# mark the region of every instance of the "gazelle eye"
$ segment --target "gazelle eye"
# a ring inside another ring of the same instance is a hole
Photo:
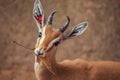
[[[57,41],[53,44],[56,46],[61,42],[59,41]]]
[[[40,39],[42,35],[42,34],[40,31],[39,36]]]

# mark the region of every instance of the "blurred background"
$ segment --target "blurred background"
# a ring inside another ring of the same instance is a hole
[[[89,22],[89,26],[88,28],[81,36],[66,40],[66,41],[59,45],[57,55],[57,61],[61,61],[65,59],[69,59],[73,60],[74,59],[79,58],[83,60],[94,61],[120,61],[120,0],[41,0],[44,10],[46,17],[46,19],[52,10],[56,10],[58,11],[54,17],[53,27],[58,28],[62,26],[65,23],[66,19],[66,15],[70,16],[71,22],[69,27],[65,33],[69,32],[72,28],[75,25],[79,23],[84,21],[88,21]],[[0,80],[36,80],[34,73],[34,69],[33,67],[34,63],[34,59],[33,52],[17,45],[12,43],[13,39],[14,40],[30,48],[34,48],[35,43],[38,36],[38,29],[35,22],[33,18],[32,12],[33,8],[34,0],[0,0]]]

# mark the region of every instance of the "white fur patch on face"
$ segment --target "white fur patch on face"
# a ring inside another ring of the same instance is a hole
[[[38,38],[37,43],[37,47],[42,44],[45,38],[45,28],[43,28],[43,30],[41,38]],[[39,49],[40,48],[36,48],[34,51],[35,54],[38,55]]]
[[[45,36],[45,31],[46,25],[43,29],[42,36],[40,42],[40,44],[42,44],[44,40],[46,35]]]
[[[38,54],[39,49],[37,47],[34,51],[34,52],[37,56]]]
[[[53,45],[56,41],[60,40],[59,36],[58,38],[55,39],[50,42],[47,47],[46,50],[49,50]]]

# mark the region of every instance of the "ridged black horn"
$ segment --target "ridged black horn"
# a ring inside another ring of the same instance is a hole
[[[52,23],[53,17],[56,12],[57,11],[53,11],[53,13],[52,11],[48,18],[47,25],[52,25]]]
[[[64,26],[61,27],[60,30],[62,33],[66,30],[69,25],[70,21],[70,19],[67,15],[66,18],[67,16],[67,21]]]

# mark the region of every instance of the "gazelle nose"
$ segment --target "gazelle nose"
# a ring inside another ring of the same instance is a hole
[[[38,48],[37,47],[34,51],[37,56],[42,55],[44,54],[40,52]]]
[[[39,52],[38,51],[38,55],[43,55],[43,53]]]

